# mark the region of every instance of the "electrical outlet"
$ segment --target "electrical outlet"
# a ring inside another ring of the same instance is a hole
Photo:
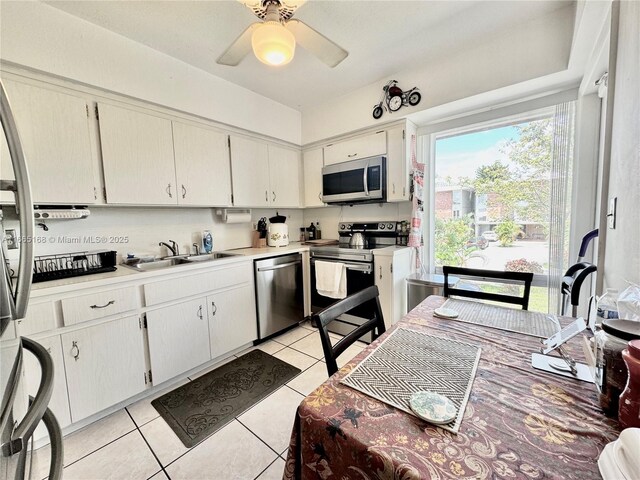
[[[611,229],[615,229],[616,227],[616,213],[617,201],[617,197],[616,197],[609,199],[609,206],[607,215],[608,219],[608,228]]]
[[[15,229],[8,229],[6,230],[5,231],[5,238],[8,250],[18,249],[18,248]]]

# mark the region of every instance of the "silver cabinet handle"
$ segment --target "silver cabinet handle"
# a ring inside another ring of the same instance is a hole
[[[275,202],[276,200],[276,195],[275,191],[272,191],[273,196],[273,200],[271,201]]]
[[[322,192],[319,192],[318,195],[319,200],[322,201]]]
[[[76,341],[72,341],[72,345],[71,354],[73,357],[76,362],[79,358],[80,351]],[[75,349],[75,354],[74,352]]]
[[[198,309],[197,315],[200,319],[201,320],[203,319],[203,315],[202,311],[203,307],[201,304]]]
[[[382,279],[382,266],[380,266],[379,269],[379,278]]]
[[[181,188],[182,186],[182,198],[184,199],[186,196],[186,192],[187,192],[185,187],[182,183]]]
[[[215,316],[217,311],[217,305],[216,307],[215,302],[212,302],[212,316]]]
[[[265,190],[265,201],[268,202],[268,192],[269,191]]]
[[[171,189],[171,184],[169,183],[166,189],[166,192],[170,198],[172,198]]]
[[[354,157],[358,155],[357,151],[356,153],[346,155],[349,157],[347,158],[351,158]]]
[[[392,183],[392,193],[395,194],[396,192],[395,183]]]
[[[106,303],[107,304],[101,305],[99,305],[95,304],[90,306],[91,309],[100,309],[105,308],[111,305],[115,304],[115,300],[111,300]]]

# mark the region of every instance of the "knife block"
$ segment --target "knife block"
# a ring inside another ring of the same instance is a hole
[[[267,246],[267,239],[265,238],[260,238],[260,232],[258,231],[253,231],[252,234],[252,248],[262,248]]]

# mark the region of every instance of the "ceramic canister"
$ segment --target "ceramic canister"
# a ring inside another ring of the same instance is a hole
[[[271,223],[268,228],[267,241],[268,245],[274,247],[287,246],[289,243],[289,237],[288,226],[284,223]]]

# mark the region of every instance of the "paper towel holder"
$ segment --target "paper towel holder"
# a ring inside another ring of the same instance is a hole
[[[222,223],[251,223],[251,209],[217,209],[216,214],[221,217]]]

